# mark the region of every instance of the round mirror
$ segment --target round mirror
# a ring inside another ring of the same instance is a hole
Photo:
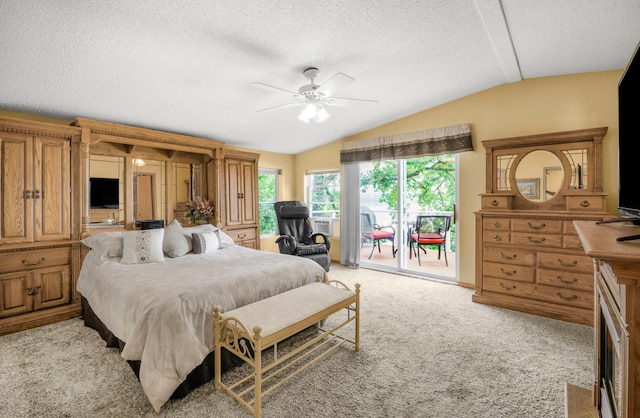
[[[534,202],[543,202],[552,199],[558,192],[562,186],[564,181],[564,174],[561,162],[557,156],[549,151],[538,150],[531,152],[524,156],[516,168],[515,177],[517,188],[521,195],[527,199]]]

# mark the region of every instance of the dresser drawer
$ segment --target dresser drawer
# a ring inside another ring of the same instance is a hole
[[[558,269],[569,271],[573,271],[592,272],[594,267],[591,258],[585,255],[566,254],[558,253],[538,252],[538,267]]]
[[[534,283],[535,269],[533,266],[522,266],[511,264],[507,264],[488,262],[483,263],[484,276],[490,276],[496,278],[502,278],[517,281]]]
[[[495,230],[504,231],[510,231],[510,219],[506,218],[484,218],[483,221],[483,228],[486,232]]]
[[[516,232],[512,232],[511,237],[511,243],[515,245],[533,245],[547,247],[562,247],[562,235],[536,233]]]
[[[534,219],[513,219],[511,222],[511,227],[512,231],[520,231],[541,233],[562,234],[562,220]]]
[[[594,290],[594,277],[593,273],[574,272],[553,270],[549,270],[540,268],[537,272],[537,283],[545,285],[554,286],[562,288],[581,290],[591,292]]]
[[[244,229],[230,230],[225,232],[237,243],[248,240],[255,240],[257,236],[256,235],[256,228],[246,228]]]
[[[584,250],[584,249],[580,240],[578,236],[576,235],[565,235],[563,238],[563,248],[572,249]]]
[[[56,248],[52,249],[43,249],[4,253],[0,255],[2,261],[0,264],[0,273],[29,270],[55,266],[65,265],[70,263],[70,248]]]
[[[566,209],[570,211],[604,211],[605,207],[605,201],[604,196],[575,196],[568,195],[566,198]]]
[[[490,261],[499,263],[534,266],[535,264],[535,251],[514,247],[486,247],[483,249],[484,257],[483,255],[485,261]]]
[[[506,279],[490,278],[483,279],[483,290],[486,291],[510,295],[518,297],[553,303],[559,305],[563,305],[586,309],[593,309],[593,293],[585,291],[573,289],[567,289],[521,282]]]
[[[510,233],[506,231],[483,231],[483,241],[489,243],[502,243],[506,244],[510,243]]]
[[[481,196],[481,204],[483,209],[504,209],[502,210],[510,209],[511,207],[512,196]]]

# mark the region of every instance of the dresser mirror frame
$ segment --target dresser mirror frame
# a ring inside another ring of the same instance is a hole
[[[587,199],[580,201],[580,197],[601,194],[603,202],[602,140],[607,131],[606,127],[481,141],[486,150],[486,193],[482,194],[482,209],[548,210],[569,210],[572,204],[578,204],[588,209],[591,202]],[[520,165],[538,151],[545,151],[554,155],[560,165],[563,175],[560,188],[547,199],[535,196],[545,194],[543,168],[558,169],[552,166],[539,166],[539,174],[526,179],[529,193],[523,193],[516,185],[523,180],[516,177]]]

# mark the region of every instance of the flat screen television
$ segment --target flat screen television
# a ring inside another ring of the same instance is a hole
[[[117,209],[119,206],[119,179],[109,178],[104,178],[90,177],[90,208],[94,209],[107,208],[113,208]]]
[[[636,126],[640,120],[640,113],[637,109],[640,96],[640,43],[636,48],[629,61],[618,84],[618,112],[619,116],[618,149],[619,174],[618,213],[623,216],[634,218],[634,224],[640,224],[640,181],[639,157],[637,149],[640,144],[640,132]]]

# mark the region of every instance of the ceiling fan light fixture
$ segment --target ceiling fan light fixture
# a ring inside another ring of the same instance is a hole
[[[309,102],[302,111],[298,117],[298,119],[308,124],[313,119],[317,124],[325,120],[330,117],[330,116],[326,110],[322,105],[315,102]]]

